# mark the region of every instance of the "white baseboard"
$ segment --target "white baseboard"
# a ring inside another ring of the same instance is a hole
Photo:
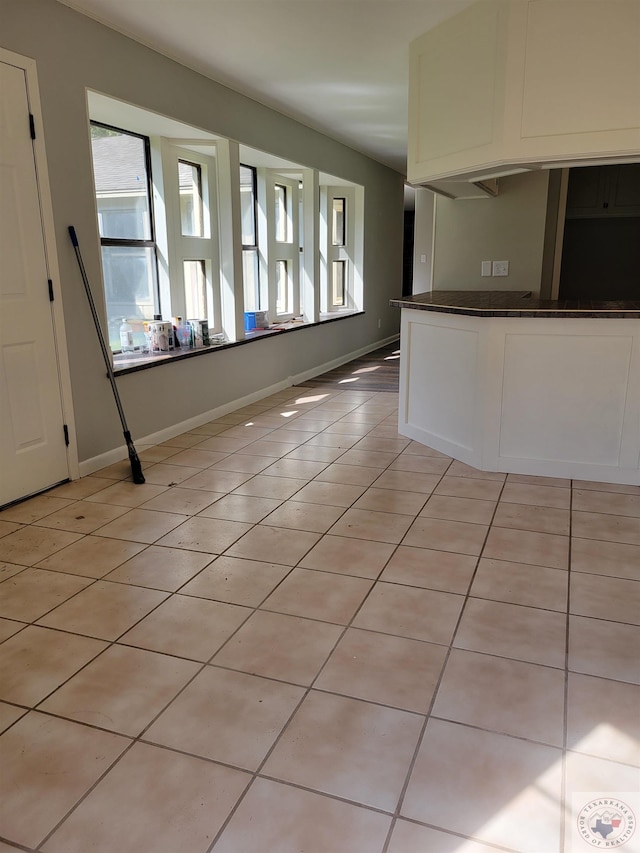
[[[399,339],[399,335],[397,334],[381,341],[368,345],[346,355],[313,368],[300,374],[290,377],[292,385],[296,385],[332,370],[371,352],[381,348]]]
[[[273,394],[321,375],[391,343],[399,339],[399,334],[366,346],[339,358],[323,364],[247,395],[138,439],[134,443],[139,454],[146,446],[156,445],[260,400]],[[126,459],[128,455],[126,447],[123,445],[83,461],[79,463],[79,477],[87,476],[101,469]]]

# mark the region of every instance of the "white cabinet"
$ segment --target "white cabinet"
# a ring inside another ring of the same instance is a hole
[[[606,160],[640,157],[640,3],[636,0],[481,0],[417,39],[411,45],[410,60],[408,178],[411,183],[426,184],[453,177],[470,180],[552,165],[565,165],[591,158]]]
[[[478,317],[402,308],[399,416],[399,433],[481,470],[640,485],[640,323],[637,319],[577,318]]]
[[[502,147],[502,132],[504,99],[505,47],[507,12],[506,3],[496,0],[484,3],[477,3],[427,33],[411,45],[410,56],[408,174],[409,181],[425,183],[434,178],[467,171],[470,165],[498,160]]]

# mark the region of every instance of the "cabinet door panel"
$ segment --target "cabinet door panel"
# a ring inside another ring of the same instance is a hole
[[[605,167],[582,167],[571,169],[570,174],[567,193],[567,209],[566,214],[567,218],[586,216],[603,215],[606,211],[606,197],[607,173]]]
[[[568,185],[566,219],[601,217],[640,217],[640,164],[622,164],[597,167],[579,167],[571,169]]]
[[[610,214],[618,216],[640,216],[640,164],[627,164],[613,167],[610,175],[608,197]]]
[[[639,8],[637,2],[629,0],[613,3],[577,3],[572,0],[539,0],[528,3],[528,9],[522,113],[522,137],[566,137],[573,134],[595,134],[602,130],[637,129],[639,118],[640,78],[640,62],[638,51]]]

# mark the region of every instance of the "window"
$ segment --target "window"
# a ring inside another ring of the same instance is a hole
[[[298,235],[299,191],[300,177],[276,169],[260,168],[258,174],[259,253],[266,280],[261,282],[262,301],[267,307],[271,321],[282,323],[300,314],[300,285],[299,266],[300,244]]]
[[[289,227],[287,207],[287,187],[280,184],[275,184],[274,190],[275,200],[275,238],[276,242],[288,242]]]
[[[198,164],[187,162],[183,160],[178,160],[178,171],[180,202],[181,226],[181,232],[183,236],[205,237],[204,228],[202,186],[202,167]]]
[[[241,213],[243,269],[244,304],[245,311],[255,311],[261,309],[259,265],[257,231],[257,209],[256,168],[245,165],[240,165],[240,191]]]
[[[163,319],[206,320],[211,332],[231,342],[244,335],[241,312],[266,311],[272,324],[319,322],[333,315],[363,310],[364,188],[345,180],[172,120],[166,121],[129,104],[121,113],[115,101],[106,109],[104,96],[89,92],[92,151],[110,345],[116,354],[120,351],[120,327],[124,317],[134,329],[134,347],[142,349],[145,343],[143,322],[159,314]],[[126,115],[121,128],[111,124],[113,115]]]
[[[330,289],[330,301],[329,310],[345,307],[345,289],[347,278],[347,260],[342,258],[332,261],[332,265]],[[342,249],[346,246],[346,197],[333,197],[331,213],[331,247]]]
[[[332,307],[342,307],[345,303],[345,290],[346,268],[346,261],[342,260],[332,261]]]
[[[332,203],[332,246],[341,247],[345,245],[346,236],[345,227],[345,218],[346,198],[333,198]]]
[[[361,188],[346,186],[334,187],[326,185],[321,187],[321,220],[320,249],[322,261],[323,283],[321,294],[321,315],[362,309],[362,221],[362,215],[357,215],[358,203],[362,205],[362,195]]]
[[[178,316],[186,320],[206,320],[210,331],[222,332],[222,322],[220,306],[220,268],[218,252],[217,197],[215,145],[205,146],[194,141],[190,149],[188,140],[182,139],[179,146],[169,139],[157,140],[160,156],[159,173],[153,178],[157,197],[164,201],[166,239],[158,241],[163,250],[160,274],[161,292],[164,297],[165,317]],[[151,141],[153,155],[156,141],[153,137]]]
[[[208,316],[206,278],[206,268],[204,260],[185,260],[183,263],[183,268],[185,287],[186,319],[204,319]]]
[[[288,268],[288,264],[286,260],[278,260],[275,262],[276,278],[276,313],[280,316],[291,312],[290,286]]]
[[[151,319],[160,310],[157,277],[156,247],[150,188],[150,155],[148,138],[101,124],[91,123],[93,166],[102,254],[109,341],[114,352],[120,349],[119,328],[123,318],[140,321],[134,326],[134,344],[140,345],[144,339],[142,321]]]

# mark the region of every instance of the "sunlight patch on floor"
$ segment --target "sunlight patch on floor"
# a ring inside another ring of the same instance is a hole
[[[319,394],[301,397],[294,400],[295,404],[311,403],[318,402],[326,398],[329,395],[325,393],[326,394]]]

